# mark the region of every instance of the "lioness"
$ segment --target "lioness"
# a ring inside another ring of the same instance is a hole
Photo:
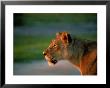
[[[49,65],[53,65],[57,63],[58,60],[67,60],[75,66],[80,71],[81,75],[96,75],[97,73],[97,43],[92,41],[90,41],[84,40],[86,41],[79,40],[75,38],[72,39],[69,33],[65,32],[58,32],[60,33],[56,33],[56,38],[53,40],[51,42],[49,46],[43,53],[44,55],[46,60],[47,60]]]

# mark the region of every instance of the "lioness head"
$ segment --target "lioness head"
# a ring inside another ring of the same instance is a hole
[[[68,49],[66,48],[71,44],[72,40],[70,34],[66,32],[58,32],[60,33],[56,33],[56,38],[52,40],[49,46],[45,51],[44,49],[43,55],[44,55],[46,60],[47,60],[49,65],[53,65],[57,63],[58,61],[59,60],[64,59],[64,56],[65,58],[68,53],[67,52]]]

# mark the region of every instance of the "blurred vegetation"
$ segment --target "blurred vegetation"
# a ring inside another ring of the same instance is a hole
[[[26,35],[15,33],[20,29],[21,31],[20,27],[26,27],[28,28],[28,26],[33,26],[31,27],[35,26],[36,28],[36,24],[40,24],[40,26],[44,26],[43,24],[60,23],[65,23],[63,24],[70,23],[71,24],[75,23],[73,24],[84,23],[92,23],[97,24],[97,14],[92,13],[90,14],[85,13],[77,14],[61,14],[63,13],[59,14],[58,13],[54,14],[46,13],[41,14],[35,13],[14,13],[14,28],[15,32],[14,37],[14,62],[25,62],[35,60],[44,60],[44,56],[42,54],[43,50],[47,48],[50,43],[50,42],[54,37],[55,39],[55,35],[42,35],[44,36],[40,35]],[[96,41],[97,39],[97,33],[93,34],[78,34],[78,35],[76,34],[75,36],[81,39],[94,40]],[[39,29],[44,31],[44,33],[49,30]],[[19,27],[17,30],[16,27]],[[32,29],[28,29],[30,30],[32,31]],[[35,30],[39,31],[38,29]],[[34,29],[33,31],[35,31]],[[51,31],[53,31],[52,29]],[[22,30],[21,32],[23,32]]]
[[[38,14],[34,13],[33,14],[31,13],[27,13],[29,14],[23,13],[18,13],[20,14],[16,13],[14,15],[14,25],[17,26],[29,25],[27,26],[32,25],[30,26],[34,25],[39,22],[45,23],[49,24],[47,23],[56,22],[71,23],[89,23],[87,22],[91,23],[89,22],[94,23],[98,22],[97,21],[97,14],[93,13],[83,13],[77,14],[79,13],[72,13],[74,14],[70,13],[64,13],[66,14],[60,13],[52,13],[54,14],[50,13],[42,13],[44,14],[36,13]]]
[[[23,62],[27,61],[25,62],[32,60],[36,60],[43,59],[44,58],[42,53],[44,49],[46,49],[50,42],[50,40],[53,38],[50,36],[42,36],[44,37],[38,36],[25,36],[21,35],[23,36],[15,36],[16,40],[14,40],[14,59],[15,57],[14,61],[16,62],[20,62],[23,61],[21,62],[25,61]]]
[[[82,40],[86,40],[97,41],[97,34],[96,33],[94,34],[86,34],[74,35],[74,37],[75,37]]]

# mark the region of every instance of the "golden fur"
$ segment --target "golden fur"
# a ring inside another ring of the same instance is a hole
[[[65,32],[60,32],[62,33],[56,33],[56,38],[53,40],[51,42],[49,46],[43,53],[45,57],[48,62],[49,65],[53,65],[57,63],[58,60],[67,60],[71,63],[78,69],[80,70],[82,76],[83,75],[96,75],[97,73],[97,43],[92,41],[85,41],[79,40],[74,38],[72,39],[69,33]]]

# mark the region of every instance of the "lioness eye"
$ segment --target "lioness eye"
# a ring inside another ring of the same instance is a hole
[[[55,47],[56,47],[55,43],[54,46]]]

